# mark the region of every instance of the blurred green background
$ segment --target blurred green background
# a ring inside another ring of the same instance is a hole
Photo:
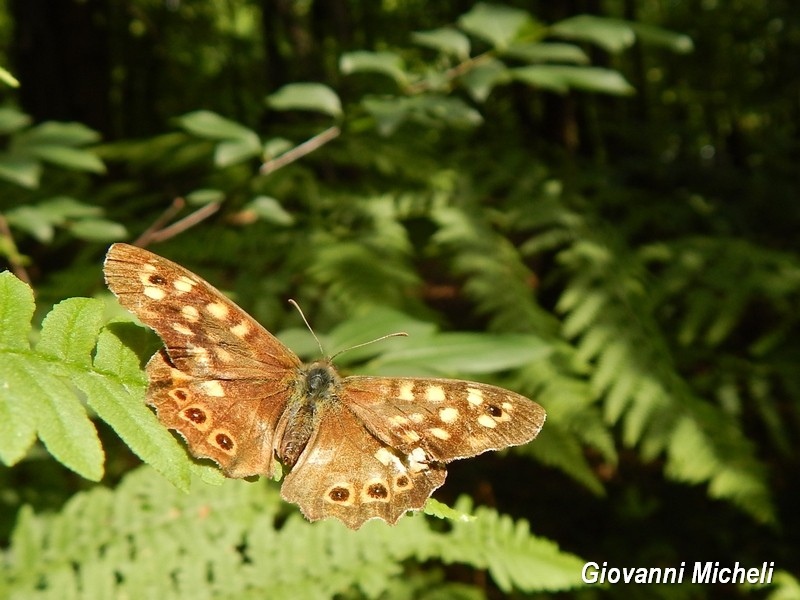
[[[14,382],[23,368],[64,385],[45,407],[35,391],[0,397],[0,597],[496,598],[559,595],[578,598],[799,598],[798,439],[800,431],[798,202],[800,5],[784,1],[647,0],[480,3],[467,1],[263,0],[2,0],[0,12],[0,264],[35,290],[33,329],[25,325],[32,299],[8,278],[0,289],[0,384]],[[329,353],[402,328],[413,334],[343,355],[338,363],[345,372],[449,376],[498,383],[534,398],[549,411],[541,437],[524,448],[454,463],[437,499],[479,516],[473,524],[409,516],[394,529],[375,523],[354,535],[333,523],[307,524],[276,496],[277,484],[228,481],[209,488],[210,472],[190,465],[179,442],[166,438],[182,467],[158,465],[159,445],[143,438],[112,406],[140,405],[145,383],[136,365],[158,346],[156,336],[101,328],[101,304],[68,304],[41,330],[42,317],[64,298],[89,296],[108,301],[104,319],[119,315],[101,281],[102,257],[111,241],[134,241],[203,275],[307,359],[319,354],[287,299],[298,300]],[[650,568],[712,561],[749,568],[775,562],[773,585],[585,586],[579,576],[584,561]],[[79,373],[121,386],[99,395],[57,367],[47,349],[83,335],[93,349]],[[97,364],[109,335],[123,343],[114,351],[134,365],[132,378],[116,381]],[[138,460],[176,481],[196,480],[185,495]],[[35,345],[12,345],[12,329]]]

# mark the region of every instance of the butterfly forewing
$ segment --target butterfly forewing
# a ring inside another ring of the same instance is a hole
[[[196,371],[203,376],[241,374],[246,377],[285,376],[301,364],[299,358],[244,311],[213,286],[192,272],[166,259],[140,248],[120,243],[111,246],[107,254],[104,267],[106,283],[122,304],[161,336],[174,364],[187,372]]]
[[[408,454],[421,449],[429,460],[445,462],[473,456],[488,451],[526,443],[537,436],[545,420],[545,412],[541,406],[518,394],[492,385],[450,379],[412,378],[348,377],[343,381],[343,393],[346,403],[372,433],[383,442]]]
[[[108,251],[104,269],[107,284],[120,302],[160,335],[166,346],[152,357],[147,366],[149,382],[146,402],[156,408],[159,421],[182,434],[194,456],[214,459],[228,477],[273,476],[278,455],[291,469],[281,488],[284,499],[297,503],[310,521],[334,516],[354,530],[373,517],[393,524],[408,510],[421,509],[431,493],[445,481],[445,462],[531,441],[537,435],[545,420],[545,411],[537,404],[513,392],[485,384],[445,379],[354,377],[340,378],[327,359],[304,366],[296,355],[214,287],[183,267],[142,249],[115,243]]]

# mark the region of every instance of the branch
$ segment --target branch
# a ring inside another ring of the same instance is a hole
[[[284,153],[262,164],[259,170],[260,174],[264,175],[269,174],[291,163],[316,150],[323,145],[336,138],[341,132],[340,128],[336,126],[332,126],[314,137]]]

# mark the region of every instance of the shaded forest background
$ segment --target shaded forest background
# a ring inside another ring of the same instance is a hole
[[[566,554],[615,566],[671,566],[703,560],[757,567],[772,560],[780,576],[765,590],[737,585],[585,588],[555,552],[503,545],[521,563],[507,581],[475,557],[455,566],[444,550],[382,555],[387,571],[377,584],[332,568],[322,588],[299,576],[285,594],[337,594],[341,597],[520,597],[558,591],[573,597],[799,597],[798,439],[800,431],[798,202],[800,6],[782,1],[678,2],[647,0],[482,3],[394,1],[174,0],[0,1],[0,64],[12,76],[0,90],[0,261],[36,291],[35,329],[55,303],[75,295],[105,298],[99,267],[109,242],[133,239],[205,276],[308,359],[315,354],[286,298],[296,298],[325,341],[356,343],[404,326],[417,328],[432,351],[405,359],[382,347],[343,357],[345,370],[477,378],[519,389],[549,410],[542,436],[526,448],[454,464],[437,498],[451,504],[464,497],[530,524],[530,540],[551,539]],[[69,502],[99,487],[122,497],[136,486],[128,474],[148,457],[94,406],[90,413],[106,458],[82,471],[80,447],[60,454],[39,429],[44,445],[11,441],[11,430],[0,427],[0,527],[5,573],[0,592],[51,591],[60,580],[31,566],[46,555],[48,518],[67,518]],[[270,496],[271,523],[313,547],[313,533],[286,517],[292,510]],[[498,354],[494,366],[467,347],[447,348],[448,332],[472,332],[469,341]],[[524,579],[532,556],[551,557],[536,568],[565,576]],[[212,574],[201,574],[208,597],[227,597]],[[187,593],[177,565],[166,579],[177,597]],[[78,591],[92,588],[84,567],[67,576]],[[231,547],[249,545],[244,513],[235,519],[244,531]],[[65,551],[53,564],[92,564]],[[143,359],[155,342],[152,336],[135,349]],[[391,532],[382,532],[380,547],[393,548]],[[14,412],[0,400],[0,412],[13,424]],[[226,537],[209,530],[208,548]],[[254,597],[273,588],[252,584]],[[130,574],[111,568],[121,584]],[[449,527],[429,519],[430,531]]]

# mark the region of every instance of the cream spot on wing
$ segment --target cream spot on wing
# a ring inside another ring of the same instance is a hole
[[[420,423],[425,420],[425,416],[421,413],[411,413],[408,418],[413,422],[416,423]]]
[[[477,418],[478,423],[488,428],[494,428],[497,426],[497,422],[490,416],[486,414],[482,414]]]
[[[401,415],[395,415],[390,418],[390,421],[394,424],[398,426],[403,426],[408,424],[409,423],[409,419]]]
[[[193,336],[194,332],[186,326],[180,323],[174,322],[176,323],[172,323],[172,328],[177,332],[183,335],[189,336]]]
[[[383,465],[387,466],[391,463],[393,458],[396,458],[392,452],[385,447],[380,447],[374,454],[376,459]]]
[[[418,447],[412,450],[408,457],[409,468],[412,473],[416,473],[427,469],[428,467],[426,463],[427,457],[423,449]]]
[[[211,302],[205,306],[208,313],[213,317],[221,320],[227,317],[229,313],[229,309],[224,303],[220,302]]]
[[[145,263],[147,264],[143,265],[143,270],[147,272],[147,273],[151,273],[156,272],[157,268],[154,264],[150,263]]]
[[[489,415],[498,422],[508,422],[511,418],[509,410],[506,407],[507,403],[503,403],[503,408],[506,410],[500,410],[500,415]]]
[[[143,294],[149,298],[158,301],[162,300],[166,296],[166,292],[162,289],[150,286],[145,286],[143,290]]]
[[[181,293],[185,293],[191,291],[195,285],[193,281],[186,276],[182,276],[174,281],[173,282],[173,286],[177,291]]]
[[[175,368],[170,368],[170,376],[173,383],[181,383],[192,379],[190,376]]]
[[[399,393],[398,391],[397,399],[405,401],[412,401],[415,399],[413,394],[414,382],[412,381],[403,381],[400,386]]]
[[[439,410],[439,417],[442,422],[449,424],[454,422],[458,419],[459,415],[459,411],[455,408],[451,407],[447,407]]]
[[[229,363],[234,361],[233,356],[226,350],[222,348],[218,347],[213,349],[216,357],[222,362]]]
[[[209,357],[209,352],[206,348],[199,346],[191,345],[187,345],[187,351],[200,365],[204,367],[208,367],[210,363]]]
[[[246,322],[242,321],[236,325],[231,327],[230,330],[233,334],[240,338],[244,338],[250,330],[250,326]]]
[[[471,404],[475,406],[480,406],[483,402],[483,393],[481,389],[470,387],[468,390],[467,401]]]
[[[421,435],[412,430],[406,430],[401,432],[401,436],[408,442],[414,442],[419,441]]]
[[[446,430],[439,428],[432,428],[428,431],[435,437],[442,440],[446,440],[450,439],[451,435]]]
[[[206,394],[210,396],[217,397],[224,397],[225,393],[223,388],[219,381],[213,380],[205,381],[198,384],[200,389]]]
[[[510,413],[512,410],[512,404],[509,402],[503,402],[501,406],[502,406],[503,410]]]
[[[404,472],[406,471],[406,469],[397,455],[386,447],[381,447],[374,453],[377,460],[386,466],[392,465],[397,471]]]
[[[195,307],[186,305],[181,309],[181,313],[184,318],[193,323],[197,322],[199,319],[199,311]]]
[[[436,403],[441,402],[445,400],[445,392],[442,386],[436,385],[430,385],[426,390],[426,398],[429,402]]]

